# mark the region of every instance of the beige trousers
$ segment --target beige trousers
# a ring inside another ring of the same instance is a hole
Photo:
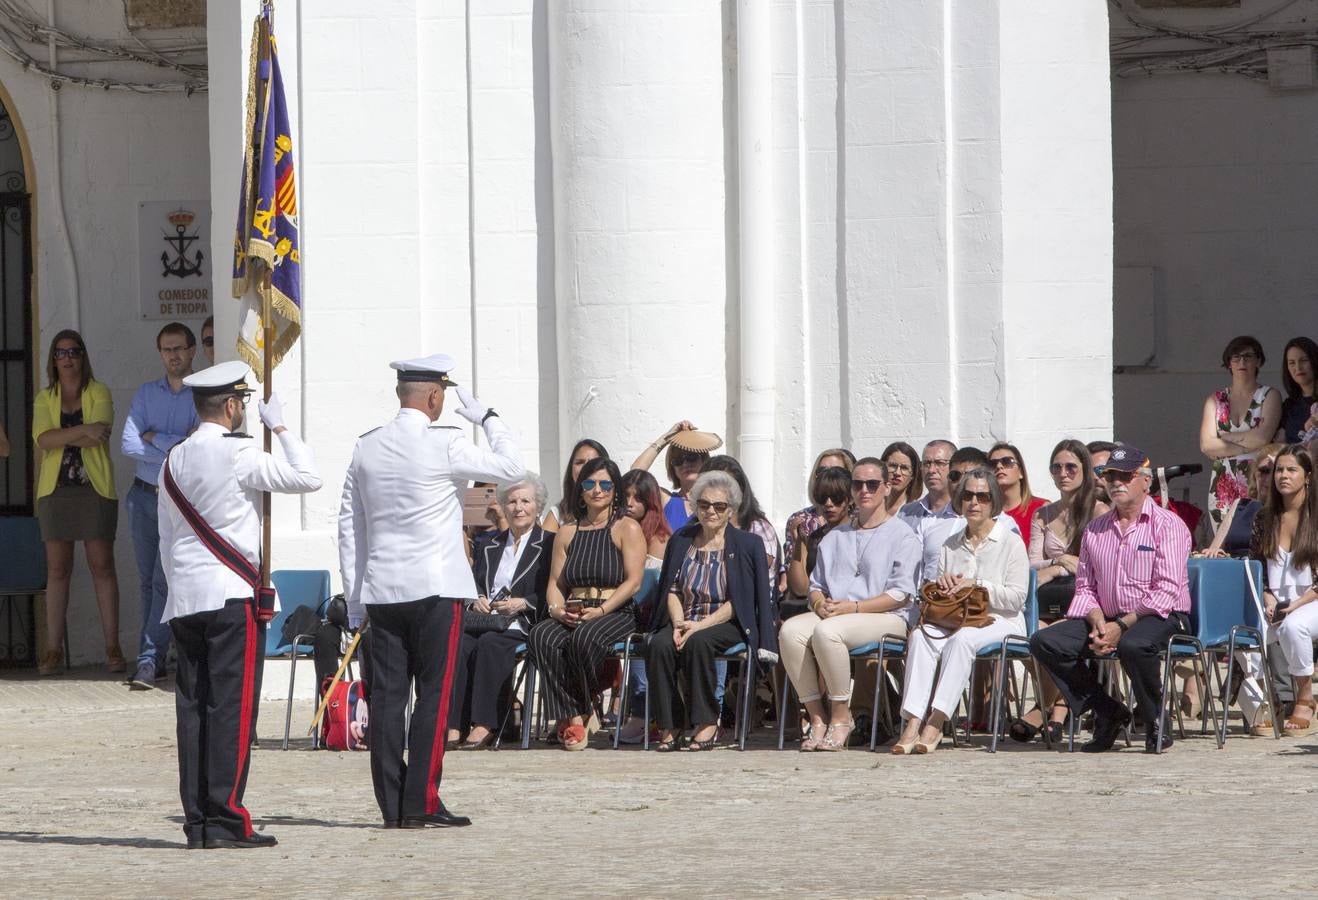
[[[780,653],[783,664],[801,701],[806,702],[820,699],[819,678],[822,673],[829,701],[848,701],[851,695],[851,667],[850,650],[886,637],[906,637],[907,621],[905,616],[890,612],[880,613],[850,613],[823,619],[808,610],[785,621],[780,630]]]

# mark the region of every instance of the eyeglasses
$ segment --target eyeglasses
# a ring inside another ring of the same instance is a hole
[[[931,460],[922,460],[921,465],[920,463],[922,469],[946,468],[950,465],[950,460],[933,459]]]
[[[214,339],[213,336],[203,336],[201,340],[202,345],[206,347],[213,347],[214,343]]]
[[[1257,361],[1259,358],[1257,354],[1251,351],[1232,354],[1229,358],[1231,362],[1251,363]]]
[[[965,473],[962,469],[949,471],[948,479],[951,484],[955,484],[958,483]]]
[[[701,512],[706,512],[713,511],[719,514],[727,513],[729,507],[729,503],[720,501],[712,501],[700,500],[696,502],[697,509]]]
[[[162,355],[180,355],[185,354],[186,350],[191,349],[191,345],[186,346],[180,346],[160,347],[159,350]]]
[[[911,473],[913,470],[909,464],[903,463],[888,462],[886,465],[890,473],[896,472],[905,473]]]
[[[84,350],[79,347],[72,347],[68,348],[56,348],[53,352],[54,359],[75,359],[82,358],[84,354]]]
[[[991,492],[985,491],[965,491],[962,496],[963,505],[970,500],[974,500],[982,504],[990,504],[992,500],[992,496]]]
[[[1055,475],[1065,472],[1068,474],[1075,474],[1079,472],[1080,468],[1079,464],[1073,463],[1054,463],[1050,465],[1050,472]]]
[[[866,492],[873,493],[877,492],[884,483],[881,479],[851,479],[851,488],[853,492]]]
[[[991,467],[995,469],[1002,468],[1011,469],[1017,467],[1017,460],[1012,456],[1004,456],[1006,457],[991,458],[989,461]]]
[[[1110,484],[1118,482],[1125,484],[1130,482],[1135,478],[1138,473],[1134,472],[1126,472],[1105,468],[1101,476],[1102,480]]]
[[[584,491],[591,491],[595,490],[597,486],[601,491],[608,492],[613,490],[614,486],[614,482],[610,480],[605,480],[587,479],[582,482],[581,486]]]

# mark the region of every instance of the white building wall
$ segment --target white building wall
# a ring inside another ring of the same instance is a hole
[[[1268,358],[1259,380],[1281,390],[1282,350],[1291,337],[1318,333],[1314,294],[1318,276],[1318,160],[1318,90],[1276,91],[1265,80],[1210,72],[1112,79],[1112,135],[1116,225],[1115,256],[1118,290],[1114,298],[1118,373],[1114,379],[1117,435],[1147,450],[1158,463],[1208,462],[1198,451],[1198,431],[1204,398],[1230,381],[1219,357],[1233,335],[1254,334],[1262,343]],[[1216,27],[1250,18],[1275,4],[1249,0],[1236,10],[1156,11],[1156,18],[1190,29]],[[1304,0],[1254,28],[1285,30],[1308,28],[1318,10],[1318,3]],[[1202,507],[1207,499],[1207,474],[1193,478],[1191,499]],[[1129,36],[1130,26],[1114,15],[1113,35]]]
[[[29,149],[28,189],[33,196],[35,352],[38,384],[44,387],[47,346],[57,330],[77,326],[86,341],[96,377],[110,388],[117,416],[110,444],[117,490],[122,501],[132,481],[134,466],[118,452],[123,422],[135,390],[144,381],[160,377],[163,370],[154,339],[164,320],[141,320],[138,296],[138,202],[207,199],[210,190],[206,95],[144,94],[67,86],[57,94],[59,148],[52,143],[52,90],[46,80],[0,55],[0,86],[7,95],[6,103]],[[72,663],[99,662],[105,658],[94,594],[81,550],[77,551],[68,618]],[[131,659],[136,653],[141,619],[137,577],[127,513],[121,507],[115,552],[121,597],[120,644]],[[60,4],[56,4],[57,24],[78,32],[128,40],[119,4]],[[119,65],[74,67],[85,74],[114,77],[158,77],[158,71]],[[46,4],[29,4],[44,20]],[[201,318],[184,321],[199,333]],[[226,279],[216,275],[213,286],[220,290]],[[16,445],[31,435],[9,435]],[[62,192],[65,217],[55,199]],[[200,31],[179,32],[201,39]]]

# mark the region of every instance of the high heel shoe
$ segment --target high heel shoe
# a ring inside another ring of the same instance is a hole
[[[898,742],[893,744],[890,749],[891,755],[913,755],[917,741],[913,740],[908,742]]]
[[[939,748],[942,738],[940,736],[931,743],[927,743],[917,740],[914,744],[914,753],[917,755],[925,755],[933,753]]]
[[[812,724],[807,731],[806,735],[802,740],[799,749],[803,752],[811,752],[817,750],[826,735],[826,726],[821,721],[817,726]],[[818,736],[816,736],[816,726],[819,730]]]
[[[495,736],[493,731],[487,732],[485,736],[475,742],[469,740],[458,745],[456,749],[460,751],[475,751],[489,748],[492,744]]]
[[[850,736],[855,727],[854,720],[845,724],[831,723],[828,727],[824,737],[815,750],[823,752],[839,752],[847,749]],[[836,735],[835,732],[840,732],[840,736]]]

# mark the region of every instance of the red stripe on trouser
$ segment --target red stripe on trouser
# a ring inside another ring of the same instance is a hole
[[[250,747],[250,728],[253,697],[253,685],[256,644],[256,628],[250,604],[244,603],[246,635],[242,681],[242,691],[241,718],[238,731],[237,763],[233,787],[228,802],[231,809],[242,817],[244,825],[244,837],[250,836],[252,832],[250,813],[236,800],[243,777],[243,773]]]
[[[435,728],[426,787],[426,811],[428,816],[438,813],[439,802],[438,779],[442,769],[442,760],[444,751],[453,674],[457,653],[457,643],[461,636],[462,607],[460,603],[454,603],[445,672],[441,686],[438,716]]]

